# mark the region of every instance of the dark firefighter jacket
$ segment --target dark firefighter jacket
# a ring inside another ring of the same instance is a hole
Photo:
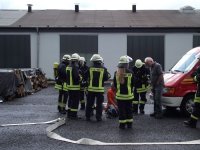
[[[106,68],[104,67],[99,63],[94,63],[94,65],[90,67],[89,68],[87,72],[86,73],[86,79],[88,82],[88,91],[95,92],[104,92],[104,82],[108,80],[108,73]]]
[[[121,100],[132,100],[134,98],[133,94],[134,80],[134,76],[132,71],[128,69],[126,69],[126,72],[124,77],[125,81],[122,85],[119,81],[118,75],[117,77],[117,72],[114,73],[114,80],[113,78],[114,87],[115,87],[117,91],[116,92],[116,99]]]

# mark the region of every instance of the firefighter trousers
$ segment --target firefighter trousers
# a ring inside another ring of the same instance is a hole
[[[138,113],[138,105],[139,107],[140,112],[144,111],[145,104],[147,100],[146,97],[146,92],[142,92],[138,93],[136,89],[134,89],[134,94],[133,107],[133,111],[134,113]]]
[[[131,126],[132,126],[133,119],[132,116],[133,118],[132,111],[132,100],[117,100],[118,107],[119,111],[119,122],[121,126],[126,126],[124,125]]]
[[[80,97],[81,109],[84,110],[85,108],[85,92],[86,91],[82,90],[80,92]]]
[[[96,118],[99,122],[102,118],[101,119],[102,115],[103,107],[104,96],[102,92],[88,92],[86,107],[86,118],[88,119],[90,118],[92,113],[95,100],[96,98]]]
[[[68,90],[69,95],[69,99],[68,106],[69,107],[68,112],[68,118],[77,118],[78,106],[79,106],[80,94],[80,90]]]
[[[65,110],[66,105],[68,97],[68,92],[69,91],[59,90],[58,103],[58,110],[61,111]]]
[[[200,103],[195,102],[194,105],[193,111],[191,116],[193,116],[197,121],[199,119],[200,115]]]

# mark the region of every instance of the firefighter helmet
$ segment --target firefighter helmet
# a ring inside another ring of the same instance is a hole
[[[66,54],[65,54],[62,59],[63,60],[70,60],[71,58],[71,56]]]
[[[53,63],[54,68],[58,68],[59,64],[58,62],[54,62],[54,65]]]
[[[118,63],[122,64],[127,63],[129,63],[129,59],[125,56],[121,56]]]
[[[73,61],[79,61],[80,57],[77,53],[73,53],[75,54],[72,54],[71,59]]]
[[[103,57],[102,56],[100,61],[103,63],[104,61]]]
[[[103,58],[98,54],[93,54],[93,55],[90,60],[91,61],[93,62],[98,61],[102,61]]]
[[[86,61],[84,57],[80,57],[79,61],[81,61],[85,62]]]
[[[126,68],[128,66],[129,60],[126,56],[121,56],[118,63],[118,67],[121,68]]]
[[[132,62],[133,60],[130,56],[126,55],[124,55],[128,58],[129,62]]]
[[[138,58],[135,62],[135,66],[138,68],[141,68],[144,63],[139,59]]]

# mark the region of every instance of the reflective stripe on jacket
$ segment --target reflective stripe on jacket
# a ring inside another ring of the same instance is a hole
[[[125,82],[126,88],[125,86],[127,93],[123,93],[123,95],[121,91],[120,92],[121,87],[120,87],[121,85],[119,80],[119,76],[116,75],[116,85],[117,83],[116,87],[117,85],[116,99],[123,100],[132,100],[134,98],[133,94],[132,85],[131,87],[132,77],[132,73],[126,73],[124,77],[125,78]]]
[[[143,85],[139,88],[136,88],[137,92],[138,93],[147,92],[150,87],[149,84],[147,87],[145,84],[141,84]]]
[[[102,83],[103,81],[104,72],[104,68],[95,68],[91,67],[89,70],[90,77],[89,82],[88,91],[93,92],[104,92],[104,87]],[[98,81],[97,85],[94,85],[94,81],[96,77],[97,78],[96,81]],[[97,74],[99,75],[94,75]]]
[[[80,90],[80,83],[76,81],[76,85],[75,83],[75,80],[78,80],[76,79],[74,79],[72,72],[72,69],[74,69],[70,66],[69,65],[66,69],[68,79],[67,80],[67,89],[70,90]]]
[[[63,85],[61,84],[63,83],[56,83],[54,87],[55,89],[60,90],[68,91],[67,85],[65,81]]]

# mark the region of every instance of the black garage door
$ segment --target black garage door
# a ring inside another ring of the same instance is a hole
[[[200,46],[200,35],[195,35],[197,36],[193,36],[193,48],[196,47]]]
[[[135,62],[136,59],[141,59],[143,62],[145,58],[146,57],[151,57],[156,61],[162,65],[162,66],[164,70],[164,36],[127,36],[127,53],[129,56],[133,58],[133,62]]]
[[[30,52],[30,35],[0,35],[0,68],[29,68],[31,67]]]
[[[60,35],[60,57],[63,58],[61,57],[65,54],[70,54],[77,53],[81,56],[85,57],[88,63],[90,59],[93,54],[98,53],[98,36],[96,35]]]

